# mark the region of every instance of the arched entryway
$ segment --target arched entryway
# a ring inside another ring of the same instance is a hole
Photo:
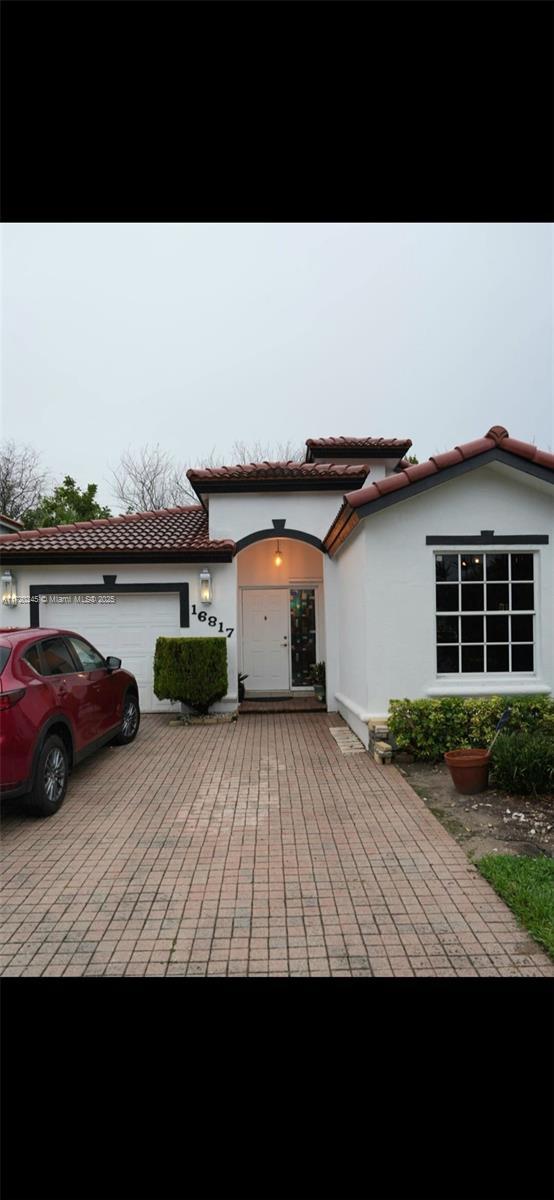
[[[276,698],[313,699],[314,666],[325,659],[325,638],[323,553],[316,538],[291,531],[264,530],[238,542],[237,567],[239,639],[239,670],[248,677],[245,681],[246,699]]]

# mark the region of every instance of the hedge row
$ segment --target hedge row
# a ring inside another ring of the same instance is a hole
[[[500,734],[492,753],[492,780],[496,788],[518,795],[554,795],[554,738],[551,734],[538,732],[533,734],[523,734],[504,736]]]
[[[207,713],[210,706],[225,695],[228,689],[227,658],[227,639],[223,637],[177,637],[173,638],[159,637],[156,643],[154,662],[154,691],[158,699],[166,699],[183,702],[199,714]]]
[[[426,761],[439,761],[447,750],[465,747],[488,747],[493,738],[496,724],[501,714],[507,706],[511,706],[511,717],[505,732],[500,733],[497,745],[503,737],[513,734],[543,734],[554,743],[554,699],[546,696],[499,696],[485,697],[448,697],[412,700],[406,699],[391,700],[388,725],[399,749],[410,751],[418,759]]]

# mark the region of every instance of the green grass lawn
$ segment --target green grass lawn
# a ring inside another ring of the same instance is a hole
[[[486,855],[476,862],[477,867],[536,940],[554,957],[554,859],[507,855]]]

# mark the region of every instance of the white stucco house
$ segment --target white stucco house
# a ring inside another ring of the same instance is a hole
[[[260,463],[187,472],[199,504],[32,531],[16,531],[0,536],[3,571],[2,625],[61,626],[81,632],[105,654],[116,654],[137,677],[143,711],[156,712],[172,708],[153,695],[152,664],[156,636],[226,636],[228,651],[229,693],[217,708],[236,709],[238,672],[247,674],[247,696],[303,694],[310,687],[314,663],[326,662],[328,709],[338,710],[367,745],[367,719],[387,713],[390,698],[467,694],[550,693],[554,678],[553,454],[513,438],[499,425],[483,437],[413,466],[406,461],[410,439],[336,437],[307,440],[304,462]]]

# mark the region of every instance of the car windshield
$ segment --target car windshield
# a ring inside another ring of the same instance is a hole
[[[7,662],[11,652],[11,648],[6,646],[0,645],[0,674],[1,674]]]

